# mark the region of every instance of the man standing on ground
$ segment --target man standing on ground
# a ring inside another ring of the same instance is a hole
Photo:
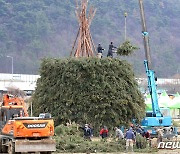
[[[132,128],[130,128],[126,133],[125,137],[126,139],[126,151],[127,153],[130,146],[131,152],[133,152],[133,142],[135,142],[135,136]]]
[[[103,138],[101,139],[106,139],[108,136],[108,130],[106,126],[104,126],[100,131],[100,136]]]
[[[119,139],[118,140],[125,138],[124,137],[123,133],[119,128],[115,127],[115,137]]]
[[[163,130],[160,126],[160,128],[156,130],[158,136],[157,140],[157,144],[160,144],[158,143],[162,142],[163,134]]]
[[[86,140],[90,140],[91,142],[92,132],[92,131],[88,124],[84,124],[86,125],[84,127],[80,127],[82,130],[83,128],[84,134],[84,139]]]

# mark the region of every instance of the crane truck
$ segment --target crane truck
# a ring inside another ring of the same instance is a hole
[[[151,96],[152,107],[152,111],[147,111],[146,113],[146,117],[142,120],[141,125],[146,129],[151,132],[152,137],[157,135],[156,130],[157,128],[161,128],[165,130],[164,133],[164,137],[168,137],[167,138],[177,135],[177,130],[176,128],[172,126],[172,119],[170,115],[170,111],[169,108],[160,108],[158,103],[158,99],[156,87],[156,79],[154,70],[152,70],[152,65],[150,52],[149,37],[146,25],[145,17],[143,0],[139,0],[139,4],[141,17],[142,25],[142,32],[144,43],[145,54],[146,60],[144,60],[144,63],[147,77],[148,81],[148,86],[149,92]]]
[[[2,104],[0,108],[0,153],[17,154],[27,152],[39,152],[45,154],[49,154],[54,151],[56,150],[56,146],[55,141],[51,138],[54,134],[54,122],[50,115],[51,114],[44,114],[47,116],[33,117],[29,117],[28,114],[25,104],[23,99],[19,97],[13,97],[7,94],[3,96],[3,100]]]

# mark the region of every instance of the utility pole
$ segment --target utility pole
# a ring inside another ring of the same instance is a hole
[[[142,33],[144,42],[144,46],[146,59],[148,62],[149,69],[153,68],[152,67],[152,65],[150,53],[149,36],[147,29],[144,10],[143,0],[139,0],[140,11],[142,24]]]
[[[125,27],[124,31],[125,30],[124,32],[125,36],[125,42],[127,38],[127,15],[128,15],[126,11],[124,14],[125,20],[125,24],[124,29]]]
[[[31,109],[31,118],[33,114],[33,113],[32,109],[33,111],[32,106],[32,100],[30,105]]]
[[[13,64],[14,66],[13,61],[13,57],[11,56],[7,56],[5,57],[11,58],[11,67],[12,79],[13,77],[13,72],[14,74],[13,70],[14,72],[14,68]]]

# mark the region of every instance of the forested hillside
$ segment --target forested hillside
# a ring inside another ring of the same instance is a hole
[[[11,59],[5,56],[13,56],[14,60],[14,73],[23,73],[34,74],[38,73],[40,61],[43,57],[68,57],[78,30],[78,23],[75,14],[75,0],[0,0],[0,73],[11,73]],[[150,36],[151,50],[153,64],[157,74],[160,77],[171,77],[180,72],[180,65],[179,61],[180,53],[180,40],[179,31],[180,23],[179,19],[180,9],[180,0],[144,0],[147,24]],[[92,23],[91,30],[95,44],[101,43],[106,50],[104,55],[106,56],[108,45],[112,40],[117,47],[124,41],[124,12],[128,11],[127,24],[127,35],[133,44],[135,44],[140,47],[140,50],[135,53],[130,57],[128,59],[134,66],[137,76],[143,75],[145,71],[143,66],[144,54],[143,43],[141,33],[141,25],[138,0],[90,0],[90,3],[97,8],[96,15]]]

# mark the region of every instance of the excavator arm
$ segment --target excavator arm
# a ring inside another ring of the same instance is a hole
[[[3,105],[1,106],[10,106],[11,105],[22,106],[24,111],[24,117],[28,117],[29,116],[26,108],[25,103],[23,99],[18,97],[11,97],[10,95],[6,94],[5,96],[4,94],[3,101]]]

